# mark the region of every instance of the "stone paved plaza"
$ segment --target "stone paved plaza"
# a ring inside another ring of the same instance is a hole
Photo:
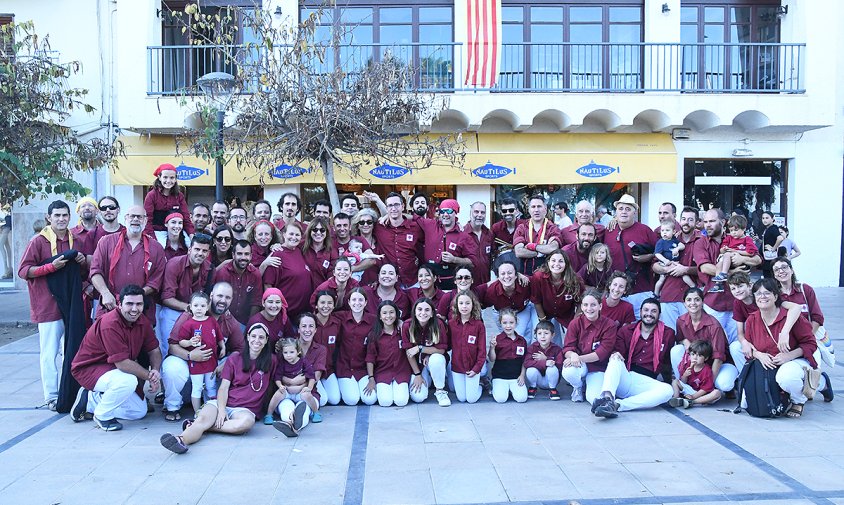
[[[258,425],[244,437],[209,435],[180,457],[160,447],[158,437],[166,431],[178,431],[178,423],[166,423],[158,411],[142,421],[125,422],[123,431],[108,433],[97,430],[92,422],[75,424],[66,416],[33,407],[41,401],[37,334],[0,349],[0,504],[266,504],[361,504],[569,503],[572,499],[584,504],[712,503],[844,504],[844,366],[830,372],[839,399],[830,404],[810,402],[801,420],[780,419],[764,420],[724,411],[735,407],[735,401],[683,411],[667,409],[625,413],[613,421],[592,417],[587,405],[568,402],[568,387],[561,390],[565,400],[551,403],[543,394],[525,404],[495,404],[488,395],[475,405],[457,404],[442,409],[433,401],[401,408],[359,407],[326,407],[323,423],[309,426],[298,439],[288,439],[269,426]],[[818,289],[820,301],[840,353],[844,355],[844,288]]]

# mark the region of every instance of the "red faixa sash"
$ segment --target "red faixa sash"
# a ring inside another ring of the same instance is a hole
[[[652,335],[653,345],[653,366],[652,370],[656,373],[659,369],[659,363],[660,353],[664,337],[665,324],[658,320]],[[641,321],[636,324],[630,343],[626,364],[628,371],[631,369],[633,356],[637,341],[641,338]]]

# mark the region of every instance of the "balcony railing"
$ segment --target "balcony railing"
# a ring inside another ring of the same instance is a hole
[[[673,92],[696,93],[805,93],[801,70],[804,63],[805,44],[782,43],[778,44],[747,43],[705,44],[640,43],[627,44],[520,43],[501,45],[498,77],[492,92]],[[325,72],[340,66],[351,76],[371,62],[389,53],[413,68],[412,88],[432,92],[483,91],[463,84],[464,46],[455,43],[417,44],[382,44],[344,45],[329,51],[324,62],[316,65],[314,72]],[[247,65],[259,57],[259,50],[240,48],[235,63],[225,59],[217,46],[148,46],[148,95],[163,95],[191,91],[198,77],[212,71],[224,71],[235,74],[238,65]],[[246,93],[258,88],[253,85]]]

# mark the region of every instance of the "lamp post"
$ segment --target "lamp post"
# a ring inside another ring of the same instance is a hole
[[[216,118],[215,122],[216,132],[216,173],[215,196],[216,200],[223,200],[223,158],[224,146],[223,133],[225,113],[234,91],[236,82],[234,76],[225,72],[210,72],[197,79],[197,83],[204,94],[214,105],[216,109]]]

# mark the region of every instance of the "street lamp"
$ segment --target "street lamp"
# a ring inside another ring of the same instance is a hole
[[[215,192],[216,200],[223,200],[223,155],[224,149],[223,132],[225,113],[234,91],[236,80],[231,74],[224,72],[210,72],[197,79],[197,83],[204,94],[216,108],[216,146],[217,150],[216,163],[216,181]]]

